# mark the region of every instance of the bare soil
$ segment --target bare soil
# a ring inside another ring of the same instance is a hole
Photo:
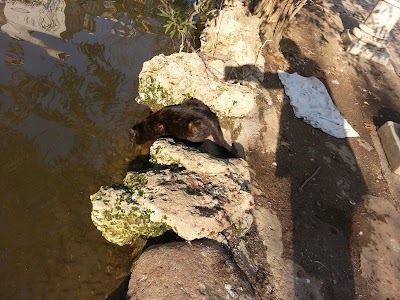
[[[400,299],[400,265],[399,235],[393,228],[393,222],[399,214],[398,198],[392,194],[371,137],[377,129],[389,119],[400,123],[400,80],[395,71],[400,63],[396,48],[391,48],[392,61],[390,66],[383,66],[352,56],[344,51],[340,36],[344,29],[354,27],[366,17],[373,4],[367,1],[352,1],[330,0],[326,1],[310,1],[292,22],[280,44],[280,51],[264,48],[266,76],[263,84],[269,91],[280,116],[278,148],[275,153],[263,153],[256,147],[249,152],[248,159],[252,169],[256,204],[256,225],[254,231],[249,234],[246,246],[257,272],[253,275],[253,282],[260,299]],[[359,134],[360,138],[336,139],[308,125],[295,117],[287,98],[283,96],[283,88],[276,73],[279,69],[305,76],[316,76],[324,83],[342,114]],[[392,33],[391,45],[398,45],[399,23]],[[302,184],[317,170],[316,175],[301,188]],[[274,236],[278,236],[275,245],[269,243]],[[273,224],[271,216],[276,217],[280,224]],[[382,201],[379,209],[370,205]],[[376,260],[364,254],[374,252]],[[265,230],[260,230],[264,221]]]

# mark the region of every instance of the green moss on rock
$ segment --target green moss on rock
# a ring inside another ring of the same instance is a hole
[[[138,195],[143,196],[143,193],[142,188],[146,185],[148,181],[146,177],[146,175],[140,173],[134,172],[129,172],[124,179],[124,185],[129,189],[130,189],[133,195]]]
[[[159,84],[153,76],[147,75],[141,75],[139,79],[139,97],[137,98],[137,102],[148,106],[153,110],[158,110],[165,106],[169,105],[176,104],[175,100],[173,98],[172,93]]]
[[[91,217],[94,224],[97,228],[107,240],[120,246],[129,244],[140,236],[153,237],[158,236],[170,229],[164,222],[154,222],[150,220],[151,211],[142,211],[135,202],[135,198],[140,196],[123,189],[116,189],[112,187],[101,187],[99,191],[90,197],[93,207]],[[135,187],[145,183],[145,177],[138,176],[131,182],[135,182]]]

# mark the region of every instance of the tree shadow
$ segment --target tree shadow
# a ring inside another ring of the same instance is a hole
[[[381,107],[383,108],[379,109],[377,116],[374,116],[373,119],[375,126],[379,128],[380,127],[388,121],[392,121],[396,123],[400,124],[400,112],[397,111],[387,107]]]
[[[352,227],[352,217],[354,209],[361,203],[363,195],[368,194],[368,189],[348,139],[337,139],[314,128],[294,116],[290,102],[284,99],[280,105],[279,138],[275,156],[276,169],[275,173],[276,179],[268,178],[268,173],[260,167],[263,156],[258,153],[249,155],[250,166],[257,172],[254,179],[269,198],[255,197],[257,206],[276,208],[283,228],[292,228],[283,232],[282,241],[291,241],[284,244],[284,256],[293,260],[293,281],[295,297],[299,299],[314,299],[320,295],[325,299],[354,299],[356,295],[351,240],[353,232]],[[280,43],[281,51],[289,64],[288,73],[298,72],[302,76],[317,76],[324,84],[331,95],[328,82],[324,78],[324,74],[316,62],[305,57],[295,42],[289,39],[282,39]],[[276,73],[264,73],[263,86],[267,89],[283,89]],[[280,181],[290,182],[289,198],[279,191],[271,196],[267,189],[275,179],[275,184],[280,185]],[[320,284],[320,291],[312,291],[305,295],[304,278]],[[235,73],[243,73],[243,66],[232,72],[232,68],[226,69],[225,76]],[[315,177],[306,183],[305,182],[318,168],[319,170]],[[291,212],[291,218],[281,212],[283,211]]]
[[[348,12],[344,6],[342,1],[340,0],[336,0],[333,7],[333,11],[338,13],[341,20],[344,28],[346,29],[353,30],[354,28],[359,26],[359,22],[352,14]]]

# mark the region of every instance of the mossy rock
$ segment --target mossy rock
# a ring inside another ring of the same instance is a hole
[[[116,188],[111,186],[105,187],[101,187],[98,192],[90,196],[93,207],[91,217],[94,224],[97,228],[107,240],[120,246],[129,244],[137,238],[141,236],[154,237],[161,235],[166,231],[170,229],[164,222],[154,222],[150,220],[150,211],[144,211],[140,210],[135,201],[136,197],[141,197],[140,192],[140,186],[144,183],[144,179],[140,174],[135,180],[131,179],[129,187]]]
[[[136,100],[138,103],[143,104],[148,106],[155,111],[160,109],[165,106],[170,105],[176,104],[180,103],[172,98],[172,93],[157,83],[156,79],[152,76],[140,76],[139,81],[139,96]]]

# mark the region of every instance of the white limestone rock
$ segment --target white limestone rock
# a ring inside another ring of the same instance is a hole
[[[210,12],[213,17],[208,20],[200,38],[201,42],[201,52],[212,53],[215,55],[222,55],[229,58],[230,61],[225,63],[225,68],[236,70],[237,74],[233,74],[236,78],[244,80],[248,79],[253,76],[262,82],[264,76],[264,65],[265,61],[261,52],[262,44],[259,34],[259,30],[262,20],[248,13],[248,8],[243,5],[241,1],[228,1],[223,10],[217,10]]]
[[[168,169],[149,174],[148,178],[149,182],[143,189],[145,197],[137,199],[141,209],[150,211],[150,219],[154,222],[164,222],[169,226],[180,236],[188,240],[203,238],[217,238],[217,234],[229,228],[233,227],[236,235],[242,235],[247,232],[251,225],[253,220],[251,212],[254,205],[253,198],[247,189],[250,179],[247,163],[241,159],[220,159],[168,139],[162,139],[155,142],[151,148],[152,161],[158,164],[168,165],[173,164],[183,167],[187,170],[174,172]],[[153,200],[148,202],[147,195]]]
[[[167,105],[178,104],[191,97],[197,98],[201,100],[206,104],[220,117],[243,117],[255,107],[258,94],[257,92],[246,86],[238,84],[230,84],[213,76],[207,68],[202,59],[195,53],[177,53],[169,56],[159,55],[144,63],[142,71],[139,76],[139,96],[136,102],[147,105],[153,110],[157,110]]]
[[[188,147],[182,144],[174,142],[172,139],[160,139],[154,142],[150,150],[151,159],[154,163],[162,165],[171,165],[175,164],[184,167],[186,170],[201,174],[209,174],[227,176],[237,179],[240,184],[247,184],[250,180],[250,173],[248,167],[248,163],[242,159],[223,159],[214,157],[207,153],[200,153],[197,149]]]
[[[201,176],[195,173],[187,171],[175,172],[168,169],[160,171],[150,171],[146,173],[149,181],[147,185],[143,190],[143,196],[137,198],[137,203],[140,210],[150,212],[150,220],[153,222],[164,222],[175,231],[178,235],[187,240],[192,240],[206,237],[213,239],[217,238],[217,234],[230,227],[234,226],[241,235],[247,231],[250,224],[247,216],[253,205],[253,200],[250,194],[246,191],[242,190],[238,184],[229,178],[215,175]]]
[[[92,217],[93,222],[107,240],[121,245],[130,243],[137,235],[152,236],[160,235],[170,228],[174,230],[178,235],[187,240],[206,238],[216,239],[221,231],[228,230],[229,235],[241,236],[249,230],[253,221],[252,212],[254,205],[253,198],[248,190],[250,175],[245,161],[241,159],[219,159],[181,144],[177,144],[171,140],[162,140],[156,142],[152,147],[152,161],[161,164],[167,165],[171,164],[183,166],[184,170],[175,168],[150,170],[144,173],[130,172],[125,177],[123,186],[118,188],[112,187],[101,188],[99,192],[91,196],[93,206]]]

